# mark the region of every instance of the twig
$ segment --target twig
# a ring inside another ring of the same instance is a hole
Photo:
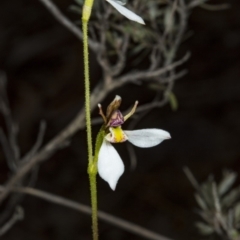
[[[200,7],[206,10],[213,11],[218,11],[225,10],[231,8],[231,5],[226,3],[224,4],[218,4],[214,5],[210,4],[201,4]]]
[[[13,215],[8,222],[5,223],[0,229],[0,236],[3,236],[6,232],[10,230],[15,223],[20,220],[23,220],[24,216],[24,212],[22,208],[19,206],[17,206]]]
[[[125,35],[122,41],[123,41],[122,46],[121,45],[120,49],[117,49],[118,59],[117,63],[112,67],[112,71],[111,75],[114,76],[116,76],[121,73],[122,70],[124,69],[126,60],[126,51],[127,51],[130,39],[129,34],[125,34]]]
[[[51,0],[39,0],[52,14],[57,20],[69,30],[76,36],[81,40],[82,40],[83,34],[82,36],[82,31],[73,23],[65,16],[61,13],[61,12]],[[100,45],[90,39],[89,40],[89,46],[92,50],[96,51],[99,49]]]
[[[48,159],[55,151],[61,147],[64,142],[69,138],[80,128],[81,124],[83,124],[84,116],[84,114],[81,110],[80,112],[72,122],[61,132],[47,144],[44,148],[28,161],[25,165],[20,168],[17,172],[9,181],[6,186],[6,187],[0,196],[0,203],[2,202],[9,193],[16,182],[17,182],[35,166],[41,161]]]
[[[199,184],[188,167],[186,165],[183,169],[184,172],[192,185],[197,191],[201,193],[202,192],[201,188]]]
[[[8,159],[8,161],[11,161],[13,165],[17,166],[19,162],[20,152],[17,142],[17,138],[18,128],[14,122],[12,116],[10,108],[6,90],[7,78],[5,73],[4,72],[0,72],[0,110],[2,113],[4,117],[5,122],[7,129],[7,135],[6,139],[8,139],[9,150],[11,153],[11,159]]]
[[[135,73],[130,73],[118,78],[114,80],[116,86],[118,87],[128,82],[135,82],[141,79],[145,79],[148,80],[152,78],[160,77],[163,74],[172,70],[181,65],[189,59],[190,55],[189,51],[183,58],[173,63],[161,68],[157,70],[151,71],[139,71]]]
[[[6,185],[6,187],[0,196],[0,203],[5,199],[10,192],[12,187],[25,175],[34,167],[40,162],[48,159],[53,153],[64,145],[65,145],[66,141],[80,129],[85,126],[84,119],[85,115],[84,113],[84,109],[82,109],[67,127],[58,134],[51,140],[37,153],[23,166],[19,168],[15,175],[12,176]],[[91,109],[93,110],[96,106],[113,88],[112,86],[108,86],[108,88],[104,88],[100,83],[94,90],[91,95]]]
[[[12,172],[16,172],[17,168],[16,162],[14,160],[13,162],[14,156],[15,155],[13,155],[11,147],[8,141],[6,136],[1,128],[0,129],[0,140],[5,157],[9,168]]]
[[[177,9],[179,13],[180,17],[180,24],[178,33],[175,37],[175,39],[174,43],[170,52],[171,52],[172,62],[175,58],[175,56],[179,47],[180,44],[183,38],[183,36],[186,30],[187,24],[187,16],[188,18],[187,8],[185,2],[185,0],[179,0],[179,7]]]
[[[163,106],[168,102],[168,98],[164,98],[163,100],[159,101],[154,101],[138,107],[136,111],[137,113],[147,111],[145,110],[150,110],[154,108],[158,108]]]
[[[32,188],[14,187],[12,190],[16,192],[28,194],[45,200],[53,203],[73,209],[86,214],[91,215],[91,209],[89,206],[69,200],[59,196],[39,190]],[[127,221],[111,215],[102,211],[98,211],[98,217],[102,220],[116,226],[135,234],[148,239],[155,240],[171,240],[171,239],[156,233]],[[4,190],[4,186],[0,186],[0,191]]]
[[[46,123],[47,122],[43,121],[40,123],[40,127],[36,142],[35,143],[30,151],[25,155],[21,161],[22,166],[25,162],[32,158],[37,152],[40,148],[42,144],[46,128]]]
[[[153,46],[153,49],[149,58],[151,63],[150,66],[149,70],[152,71],[156,69],[160,61],[161,57],[161,56],[158,46]]]
[[[165,78],[160,78],[159,81],[161,83],[167,83],[172,82],[181,78],[187,74],[188,72],[189,71],[185,69],[181,71],[180,71],[177,73],[172,75],[172,76]]]
[[[188,6],[189,9],[194,8],[208,1],[209,0],[195,0],[191,2],[190,2]]]

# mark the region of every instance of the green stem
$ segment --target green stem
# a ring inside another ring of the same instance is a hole
[[[88,171],[90,183],[91,200],[92,214],[92,225],[93,235],[93,239],[96,240],[98,239],[98,227],[97,208],[97,186],[96,182],[97,168],[97,164],[99,152],[104,138],[104,128],[102,127],[99,132],[97,136],[95,150],[95,154],[93,160],[88,166]]]
[[[97,190],[96,173],[92,172],[89,171],[90,188],[91,194],[91,199],[92,217],[92,226],[93,236],[93,240],[98,240],[98,223],[97,210],[98,212],[97,205]]]
[[[91,117],[91,112],[90,93],[90,85],[89,66],[89,61],[88,42],[88,22],[84,20],[83,21],[83,42],[84,62],[84,69],[85,89],[85,109],[86,119],[87,137],[88,155],[88,159],[89,163],[92,163],[92,158],[93,155],[92,144]]]
[[[83,45],[84,65],[84,69],[85,91],[85,106],[86,122],[87,136],[88,158],[88,171],[90,183],[91,202],[92,210],[92,222],[93,240],[98,240],[98,229],[97,206],[97,185],[96,181],[97,169],[97,161],[93,161],[92,133],[91,126],[91,113],[90,90],[89,62],[88,41],[88,23],[91,13],[92,6],[93,4],[93,0],[85,0],[83,8],[82,18],[83,34]]]

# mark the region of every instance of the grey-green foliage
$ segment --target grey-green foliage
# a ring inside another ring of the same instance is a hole
[[[110,42],[113,38],[116,41],[117,38],[122,38],[123,33],[129,35],[132,41],[131,48],[129,48],[132,53],[138,53],[140,48],[143,51],[151,50],[153,45],[159,42],[161,36],[164,34],[170,37],[165,39],[166,43],[161,43],[166,47],[172,43],[169,42],[173,35],[178,32],[179,21],[175,21],[179,14],[171,1],[161,0],[151,0],[147,1],[143,0],[128,1],[126,7],[141,16],[147,24],[146,27],[144,27],[129,20],[117,12],[110,4],[103,0],[95,1],[93,10],[91,18],[92,26],[101,24],[103,28],[107,33],[108,36],[113,35],[107,39],[111,45],[114,45]],[[69,9],[79,14],[82,12],[83,0],[75,0],[75,3],[70,6]]]
[[[112,7],[109,3],[104,0],[94,1],[94,5],[89,25],[89,35],[92,40],[101,44],[102,48],[102,53],[98,58],[102,65],[108,63],[110,67],[107,68],[112,70],[116,63],[120,59],[124,59],[124,63],[121,71],[132,69],[138,70],[138,65],[144,62],[145,66],[153,71],[167,66],[174,62],[179,46],[185,34],[189,9],[187,6],[188,0],[179,1],[159,0],[140,0],[128,1],[125,7],[139,15],[143,18],[146,24],[145,26],[136,23],[123,16]],[[170,104],[172,110],[177,110],[178,106],[177,98],[173,92],[173,86],[175,70],[161,75],[161,79],[159,76],[150,80],[160,87],[156,88],[154,94],[161,92],[166,92],[165,96]],[[83,4],[83,0],[74,0],[75,2],[68,8],[79,15],[81,15]],[[146,63],[150,63],[148,67]]]
[[[210,235],[215,234],[219,235],[221,239],[236,240],[240,240],[240,186],[233,187],[236,181],[237,177],[237,173],[230,171],[224,171],[221,181],[217,183],[212,175],[206,181],[199,185],[193,175],[187,167],[184,170],[187,176],[195,188],[196,189],[195,198],[200,208],[196,212],[201,216],[202,220],[196,223],[196,226],[202,235]]]
[[[189,36],[188,32],[188,20],[193,8],[198,6],[209,0],[141,0],[127,1],[125,7],[142,17],[147,25],[142,25],[135,22],[131,21],[122,15],[105,0],[96,0],[94,3],[89,24],[89,41],[96,43],[99,49],[95,50],[96,58],[103,70],[103,76],[113,79],[120,76],[129,73],[127,82],[139,84],[144,81],[152,89],[155,96],[155,102],[161,102],[159,106],[169,103],[173,111],[178,110],[178,104],[177,97],[174,93],[174,85],[176,80],[184,76],[188,72],[185,70],[181,71],[175,68],[185,62],[187,58],[176,65],[172,63],[176,63],[180,56],[177,57],[178,50],[182,42]],[[80,20],[84,0],[72,0],[73,2],[69,9],[78,14],[76,23],[81,23]],[[129,75],[139,72],[141,72],[141,76],[134,80]],[[166,69],[161,74],[160,69]],[[154,88],[151,87],[154,82]]]

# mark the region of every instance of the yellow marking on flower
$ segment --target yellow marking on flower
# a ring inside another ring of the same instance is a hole
[[[119,127],[114,127],[116,128],[112,128],[112,133],[114,137],[114,139],[116,143],[125,141],[125,135],[121,128]]]
[[[106,139],[110,142],[115,143],[119,143],[124,142],[128,139],[126,135],[122,129],[121,130],[121,126],[117,126],[119,127],[111,127],[109,128],[110,132],[110,133],[106,135]]]

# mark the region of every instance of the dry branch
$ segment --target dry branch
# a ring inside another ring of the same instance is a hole
[[[15,187],[12,189],[15,193],[16,192],[22,193],[37,197],[53,203],[73,209],[85,214],[91,215],[91,209],[89,206],[69,200],[59,196],[39,190],[33,188],[21,187]],[[132,233],[148,239],[155,240],[171,240],[171,239],[151,231],[140,226],[119,218],[109,214],[102,211],[98,211],[98,215],[99,219],[121,228]],[[4,191],[4,187],[0,186],[0,191]]]
[[[76,36],[81,40],[82,40],[82,31],[73,23],[64,15],[61,12],[53,2],[48,0],[39,0],[51,13],[56,19]],[[89,45],[91,49],[96,51],[100,46],[95,42],[93,42],[90,38],[89,40]]]

